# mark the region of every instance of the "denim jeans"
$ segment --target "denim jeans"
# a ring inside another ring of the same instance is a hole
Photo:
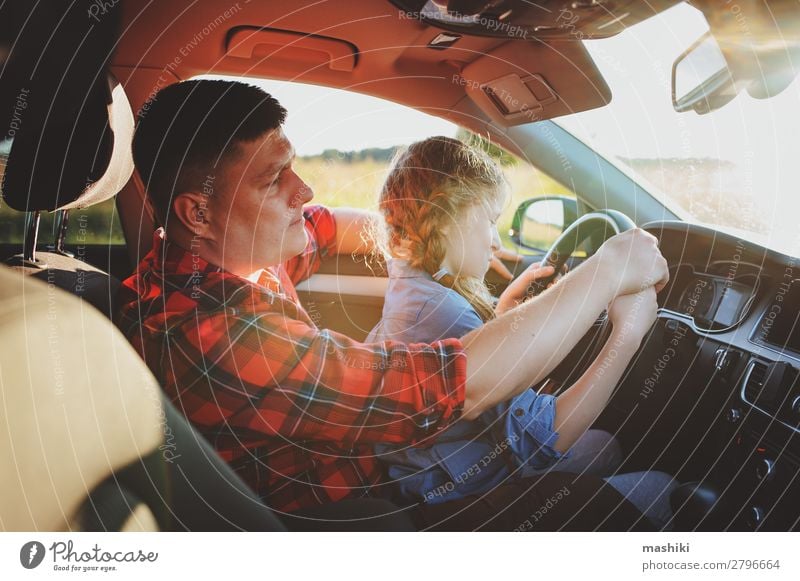
[[[522,475],[527,477],[555,471],[602,477],[651,520],[656,529],[670,530],[668,524],[673,515],[669,501],[669,496],[679,483],[668,474],[658,471],[648,471],[620,474],[616,473],[623,461],[622,451],[616,439],[609,433],[602,430],[590,429],[579,438],[571,448],[572,453],[569,458],[557,461],[553,466],[543,470],[523,470]]]

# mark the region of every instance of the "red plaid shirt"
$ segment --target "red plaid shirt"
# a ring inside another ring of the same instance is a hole
[[[151,251],[120,289],[118,324],[166,390],[167,394],[232,467],[274,508],[286,511],[356,496],[379,495],[386,491],[385,478],[372,449],[372,443],[412,443],[432,436],[456,420],[463,408],[466,360],[460,341],[451,339],[429,345],[388,342],[364,345],[340,334],[317,328],[299,303],[293,285],[315,273],[323,256],[333,251],[336,229],[332,213],[319,205],[304,210],[309,242],[303,253],[277,268],[264,270],[256,284],[213,265],[157,234]]]

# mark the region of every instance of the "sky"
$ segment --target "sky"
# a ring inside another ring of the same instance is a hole
[[[454,124],[400,105],[370,96],[320,86],[267,80],[247,79],[248,83],[258,85],[271,94],[289,111],[284,130],[292,142],[299,156],[314,155],[328,149],[337,149],[341,151],[355,151],[372,147],[388,148],[397,145],[407,144],[434,135],[454,136],[457,128]]]

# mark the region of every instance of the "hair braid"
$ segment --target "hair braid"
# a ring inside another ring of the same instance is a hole
[[[446,253],[445,248],[444,228],[460,217],[467,208],[475,204],[489,201],[506,189],[507,183],[500,169],[486,154],[455,139],[439,136],[415,143],[396,154],[380,195],[379,206],[385,220],[386,229],[382,237],[385,250],[388,255],[408,260],[410,265],[434,275],[440,270]],[[484,321],[494,318],[494,301],[483,280],[449,273],[438,278],[438,282],[456,291],[466,299]]]

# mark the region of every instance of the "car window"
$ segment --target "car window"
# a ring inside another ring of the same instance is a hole
[[[471,134],[452,123],[400,105],[377,98],[341,90],[290,82],[205,75],[197,78],[220,78],[238,80],[259,86],[277,98],[288,110],[285,131],[297,151],[297,172],[315,192],[315,202],[333,207],[345,206],[375,210],[378,193],[387,173],[391,159],[397,148],[431,136],[443,135],[464,140],[474,138]],[[512,199],[505,209],[497,225],[505,245],[512,246],[508,235],[515,209],[528,198],[554,194],[575,197],[572,192],[528,163],[484,142],[487,151],[501,164],[512,187]]]
[[[124,245],[125,241],[113,198],[100,204],[78,210],[72,210],[69,214],[67,235],[65,239],[65,244],[74,246],[87,245]],[[0,204],[0,244],[23,244],[25,231],[25,213],[14,210],[4,204]],[[54,213],[42,212],[39,230],[39,244],[44,245],[51,243],[54,239]]]
[[[67,235],[65,241],[67,245],[86,245],[107,244],[120,245],[125,243],[124,235],[117,214],[113,198],[102,203],[78,210],[72,210],[69,214]],[[22,244],[25,236],[25,213],[10,208],[0,200],[0,244]],[[54,238],[54,224],[55,214],[50,212],[42,212],[39,230],[39,244],[49,244]],[[0,183],[1,185],[12,140],[4,140],[0,145]]]

